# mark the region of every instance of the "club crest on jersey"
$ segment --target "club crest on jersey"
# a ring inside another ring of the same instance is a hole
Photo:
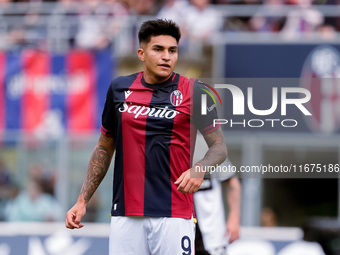
[[[171,102],[173,106],[178,106],[182,103],[183,99],[183,95],[182,94],[179,90],[176,90],[172,92],[170,96],[170,102]]]

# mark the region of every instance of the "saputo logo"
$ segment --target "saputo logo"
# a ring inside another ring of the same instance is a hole
[[[294,105],[306,116],[310,116],[312,115],[303,104],[307,103],[311,98],[311,94],[309,90],[299,87],[281,87],[281,96],[280,101],[281,111],[280,116],[287,116],[287,105]],[[214,119],[213,126],[229,124],[231,128],[237,125],[237,127],[246,127],[257,128],[262,127],[265,125],[270,125],[270,127],[275,127],[279,121],[282,127],[295,127],[299,124],[296,119],[269,119],[271,118],[261,119],[252,119],[235,122],[233,119]],[[232,112],[234,116],[245,115],[245,98],[244,94],[240,88],[231,84],[216,84],[215,89],[227,89],[231,92],[232,98]],[[270,109],[255,109],[253,102],[253,87],[247,87],[247,106],[249,111],[253,114],[259,116],[267,116],[273,114],[277,109],[279,102],[278,91],[278,87],[272,87],[272,103]],[[205,94],[204,98],[202,94],[202,107],[201,114],[204,115],[208,113],[205,111],[207,102]],[[300,98],[288,98],[288,94],[300,94]],[[220,98],[216,91],[213,90],[216,95]],[[211,97],[212,95],[206,91]],[[262,99],[266,101],[266,98]]]
[[[173,119],[179,112],[175,110],[169,109],[166,105],[163,109],[163,107],[151,107],[135,105],[131,103],[129,104],[125,102],[124,102],[122,106],[118,110],[123,113],[124,112],[131,113],[129,114],[134,114],[134,118],[136,119],[140,116],[146,115],[151,117],[160,118]]]

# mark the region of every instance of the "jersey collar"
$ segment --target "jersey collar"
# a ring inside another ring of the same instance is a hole
[[[166,86],[171,84],[174,79],[174,76],[177,75],[173,72],[169,79],[161,83],[154,84],[150,84],[145,81],[144,78],[144,73],[141,80],[142,85],[147,88],[154,89],[158,89]]]

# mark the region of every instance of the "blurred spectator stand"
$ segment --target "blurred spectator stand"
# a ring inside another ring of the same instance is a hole
[[[4,163],[0,158],[0,221],[5,219],[4,218],[3,211],[8,200],[14,197],[16,192],[16,188],[12,183],[11,177],[9,172],[7,168],[6,168]]]
[[[57,200],[50,193],[54,193],[53,184],[53,178],[51,175],[48,179],[44,174],[42,169],[38,166],[34,166],[31,170],[28,182],[25,184],[27,185],[26,190],[22,191],[18,196],[8,202],[5,209],[5,221],[60,221],[63,219],[63,214],[59,204]]]

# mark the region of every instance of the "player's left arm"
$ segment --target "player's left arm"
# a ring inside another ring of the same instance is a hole
[[[221,127],[218,127],[217,129],[207,134],[203,135],[204,138],[209,148],[203,159],[197,162],[196,164],[200,164],[204,167],[212,166],[216,166],[221,164],[226,160],[227,156],[227,150],[223,134]]]
[[[229,207],[229,213],[226,225],[226,235],[230,235],[229,241],[230,243],[234,241],[239,238],[240,222],[240,215],[241,193],[241,185],[239,180],[237,177],[233,177],[225,181],[227,189],[227,199]]]
[[[205,172],[201,166],[206,169],[206,167],[219,165],[224,162],[227,157],[227,150],[224,138],[221,128],[222,127],[218,127],[217,129],[209,133],[204,135],[204,138],[209,148],[203,159],[195,164],[202,165],[198,167],[196,165],[186,171],[176,180],[175,184],[179,184],[178,188],[177,190],[183,193],[189,193],[196,192],[200,186],[203,180]],[[197,171],[198,168],[201,171]]]

